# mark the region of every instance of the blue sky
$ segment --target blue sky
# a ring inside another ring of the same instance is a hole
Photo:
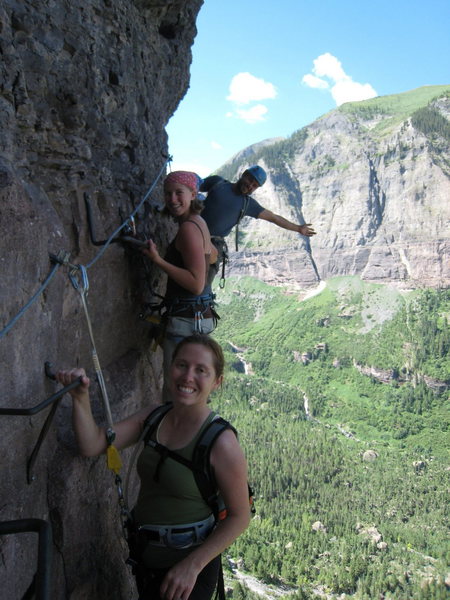
[[[169,150],[173,157],[172,169],[194,170],[204,177],[219,167],[239,150],[264,139],[289,135],[344,102],[404,92],[425,85],[450,84],[450,0],[373,0],[369,2],[349,0],[206,0],[197,19],[198,32],[193,48],[190,87],[168,125]]]

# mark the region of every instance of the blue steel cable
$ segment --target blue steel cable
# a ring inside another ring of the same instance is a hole
[[[102,248],[96,256],[86,265],[86,269],[88,269],[94,265],[104,253],[113,240],[118,234],[121,230],[125,228],[139,210],[143,204],[148,198],[154,189],[165,169],[167,164],[173,159],[170,155],[164,163],[161,169],[153,183],[145,195],[134,210],[128,217],[110,236],[107,240]]]
[[[59,268],[61,264],[55,264],[46,279],[42,285],[27,303],[19,312],[5,327],[0,333],[0,339],[9,332],[9,331],[15,324],[25,313],[32,305],[47,287]]]
[[[121,226],[114,231],[105,244],[102,249],[94,258],[91,262],[86,265],[86,269],[90,268],[104,253],[112,241],[123,228],[127,226],[141,207],[151,194],[165,169],[167,164],[172,161],[172,156],[169,156],[164,163],[159,173],[147,192],[138,205]],[[32,305],[43,292],[53,278],[61,264],[67,264],[68,254],[64,261],[58,261],[53,267],[46,280],[38,290],[27,303],[0,332],[0,339],[4,337],[16,323]]]

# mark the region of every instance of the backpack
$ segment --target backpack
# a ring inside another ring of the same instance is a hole
[[[215,441],[224,430],[231,429],[237,437],[237,430],[227,421],[221,417],[217,416],[204,429],[193,450],[192,460],[187,459],[176,452],[169,449],[150,438],[168,411],[172,409],[172,403],[166,403],[156,408],[146,419],[144,423],[144,430],[143,441],[159,453],[161,457],[156,470],[155,476],[157,479],[159,468],[165,458],[169,457],[184,465],[193,472],[196,484],[205,502],[211,509],[217,522],[226,518],[226,508],[218,490],[213,470],[210,464],[210,454]],[[254,499],[254,492],[248,483],[250,513],[255,514]]]
[[[245,215],[249,202],[249,195],[245,195],[243,202],[237,221],[235,225],[235,249],[237,253],[238,251],[239,225]],[[207,192],[208,195],[216,188],[223,184],[230,183],[227,179],[222,178],[212,185]]]

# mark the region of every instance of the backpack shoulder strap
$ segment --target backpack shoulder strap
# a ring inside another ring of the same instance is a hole
[[[172,403],[167,403],[156,408],[147,418],[144,423],[144,433],[142,437],[144,444],[149,446],[155,450],[160,456],[153,478],[155,481],[159,481],[159,474],[161,466],[167,457],[169,457],[184,465],[195,473],[196,469],[194,462],[185,458],[181,455],[161,444],[156,440],[150,439],[153,433],[161,422],[164,416],[172,407]]]
[[[195,447],[193,456],[194,462],[202,463],[202,466],[205,466],[209,468],[209,460],[212,447],[219,435],[226,429],[230,429],[237,435],[235,428],[227,421],[218,415],[217,414],[205,428]]]
[[[172,404],[168,403],[156,408],[146,419],[144,425],[146,429],[143,438],[145,444],[149,445],[160,454],[161,458],[154,477],[158,480],[159,467],[163,460],[168,457],[184,465],[192,471],[198,488],[202,497],[214,513],[216,519],[220,519],[220,512],[219,495],[213,470],[210,464],[210,458],[211,450],[216,440],[223,431],[230,429],[237,435],[235,428],[226,420],[217,416],[206,426],[196,444],[191,461],[151,439],[153,433],[166,413],[172,408]]]
[[[236,221],[235,236],[235,247],[236,253],[238,250],[238,245],[239,229],[239,225],[243,218],[247,210],[247,209],[249,202],[249,196],[245,194],[244,198],[237,222]]]
[[[216,440],[224,430],[231,429],[237,436],[237,433],[230,423],[221,417],[217,416],[210,422],[204,430],[194,449],[192,461],[195,466],[194,474],[197,486],[204,500],[212,509],[217,519],[219,515],[218,494],[217,485],[213,470],[210,464],[210,456],[212,448]]]
[[[239,225],[245,215],[245,214],[247,210],[250,198],[249,195],[246,194],[244,197],[242,205],[236,225]]]
[[[159,406],[152,411],[147,417],[144,422],[143,430],[143,434],[142,438],[145,444],[147,444],[151,436],[167,412],[172,409],[172,403],[167,403]]]
[[[215,182],[206,192],[208,194],[212,191],[216,189],[224,184],[229,183],[229,181],[221,177],[220,178],[220,179]]]

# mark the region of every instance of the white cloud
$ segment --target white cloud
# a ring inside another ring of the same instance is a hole
[[[222,149],[222,145],[217,142],[213,140],[213,141],[210,142],[210,146],[215,150],[219,150]]]
[[[327,77],[331,79],[336,82],[347,77],[343,69],[340,61],[335,57],[329,53],[326,53],[316,58],[313,62],[314,66],[312,71],[319,77]]]
[[[273,99],[277,96],[277,90],[273,84],[262,79],[258,78],[247,72],[241,72],[234,76],[231,81],[229,88],[229,94],[226,99],[233,103],[233,110],[226,113],[226,117],[233,117],[242,120],[247,123],[252,124],[259,122],[264,121],[268,112],[268,108],[262,104],[255,104],[246,108],[242,107],[262,100]]]
[[[337,82],[331,89],[332,96],[338,106],[346,102],[364,100],[376,97],[377,94],[370,84],[362,84],[353,81],[349,78],[348,80],[342,80]]]
[[[311,74],[307,74],[302,78],[302,82],[309,87],[319,89],[325,89],[329,87],[329,84],[324,80]]]
[[[226,99],[237,104],[248,104],[254,101],[258,101],[266,99],[272,99],[276,97],[277,93],[275,86],[271,83],[256,77],[247,72],[242,72],[234,76],[231,81],[229,88],[230,93]]]
[[[264,121],[266,115],[268,111],[267,107],[261,104],[259,104],[247,109],[236,109],[236,113],[237,117],[241,119],[250,124],[255,124],[253,123]]]
[[[302,81],[306,86],[316,89],[329,89],[330,92],[337,106],[346,102],[363,100],[375,97],[377,93],[373,87],[367,83],[363,84],[355,81],[348,75],[345,72],[340,61],[328,52],[316,58],[313,62],[312,74],[307,74],[303,76]],[[327,80],[331,80],[331,85]]]

